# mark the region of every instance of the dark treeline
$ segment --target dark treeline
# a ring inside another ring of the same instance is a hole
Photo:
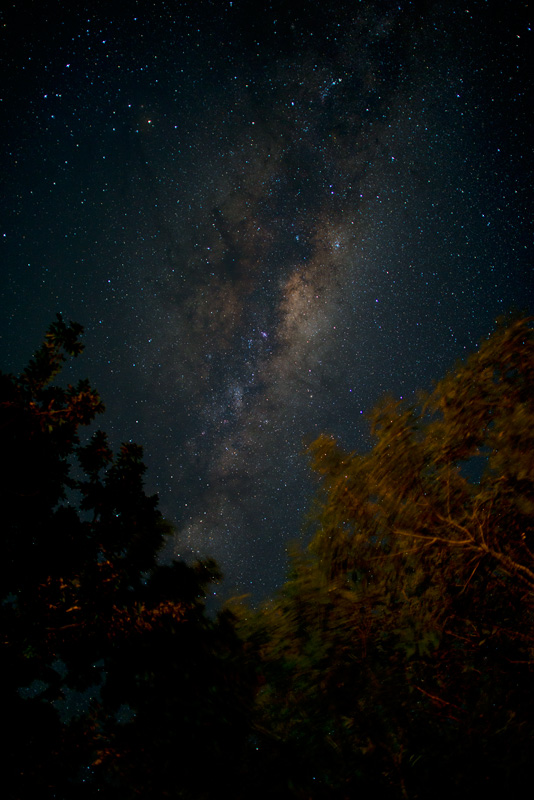
[[[80,432],[104,411],[99,395],[86,381],[63,389],[57,379],[64,361],[82,353],[81,327],[58,317],[22,375],[0,374],[0,437],[5,468],[1,484],[3,555],[1,567],[3,782],[8,798],[216,798],[412,798],[472,796],[489,789],[513,792],[528,784],[534,752],[534,529],[534,337],[531,319],[515,319],[499,325],[492,336],[412,407],[387,400],[372,413],[373,447],[367,454],[346,453],[333,438],[321,436],[308,448],[312,468],[320,477],[320,489],[309,517],[311,543],[293,550],[287,582],[273,599],[256,611],[238,602],[214,618],[204,612],[207,587],[220,577],[215,562],[158,564],[157,558],[171,529],[143,488],[142,448],[128,443],[115,455],[101,430],[84,439]]]

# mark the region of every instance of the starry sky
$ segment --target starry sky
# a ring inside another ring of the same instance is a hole
[[[3,370],[19,372],[58,311],[85,326],[86,353],[66,372],[68,381],[88,376],[107,406],[100,424],[115,445],[130,439],[144,445],[148,491],[159,493],[161,510],[177,529],[164,557],[215,556],[228,578],[221,592],[246,592],[261,600],[283,581],[288,541],[299,537],[315,485],[302,452],[304,442],[324,431],[337,435],[348,449],[369,446],[367,413],[385,393],[408,400],[437,379],[491,331],[495,318],[513,308],[534,312],[532,269],[532,34],[527,5],[517,0],[292,2],[242,0],[54,2],[4,2],[0,17],[2,147],[0,329]]]

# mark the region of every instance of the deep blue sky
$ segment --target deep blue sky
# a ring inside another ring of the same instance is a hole
[[[532,83],[528,57],[533,50],[526,4],[519,2],[394,2],[298,3],[207,2],[15,3],[2,16],[2,268],[0,328],[3,370],[20,371],[58,311],[85,326],[86,352],[69,375],[89,376],[108,407],[101,424],[116,444],[131,439],[145,446],[149,490],[159,492],[162,511],[177,527],[168,553],[215,555],[228,577],[228,588],[262,597],[283,581],[287,541],[297,538],[313,487],[302,451],[303,438],[331,431],[349,448],[368,446],[364,416],[385,392],[408,398],[440,376],[491,331],[495,317],[513,307],[534,311],[532,268]]]

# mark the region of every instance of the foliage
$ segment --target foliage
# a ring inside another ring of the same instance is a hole
[[[344,452],[332,437],[321,435],[309,448],[312,467],[322,480],[313,515],[314,536],[306,551],[293,553],[293,571],[278,597],[255,615],[242,611],[242,626],[261,663],[262,688],[258,696],[259,725],[266,733],[265,750],[275,741],[279,752],[298,753],[285,777],[286,786],[300,786],[300,797],[349,797],[366,790],[392,797],[464,796],[488,787],[519,787],[528,777],[533,751],[534,696],[532,691],[534,583],[533,523],[534,499],[534,335],[530,319],[518,319],[500,326],[475,352],[411,407],[387,400],[371,415],[375,446],[366,454]]]
[[[0,374],[0,440],[6,466],[1,489],[5,554],[0,567],[3,681],[0,688],[7,737],[5,781],[13,797],[212,798],[224,791],[237,798],[347,799],[360,795],[388,798],[465,797],[488,789],[518,791],[528,779],[533,754],[534,574],[534,339],[532,319],[517,319],[505,324],[413,406],[386,400],[371,416],[375,446],[365,454],[345,452],[332,437],[321,435],[307,450],[321,486],[310,519],[315,531],[307,549],[293,548],[290,575],[278,595],[257,612],[241,606],[210,619],[203,608],[207,586],[219,577],[214,562],[158,564],[158,554],[170,528],[143,487],[142,449],[128,442],[114,455],[101,430],[82,442],[80,432],[104,410],[100,398],[86,381],[63,389],[55,382],[65,361],[82,353],[81,328],[58,317],[32,361],[19,377]]]
[[[128,442],[114,457],[105,434],[97,430],[86,444],[80,442],[80,427],[89,425],[104,408],[98,394],[85,380],[64,390],[55,381],[65,360],[82,352],[80,325],[66,325],[60,316],[47,333],[44,342],[20,377],[0,374],[0,437],[5,467],[1,489],[4,553],[1,568],[1,603],[3,681],[0,687],[4,724],[7,734],[5,782],[14,797],[167,797],[205,797],[216,781],[231,780],[244,738],[251,690],[230,616],[210,620],[203,610],[206,587],[220,576],[214,562],[157,564],[157,555],[170,528],[157,509],[157,498],[144,494],[142,448]],[[192,766],[202,752],[211,761],[212,770],[199,775]]]

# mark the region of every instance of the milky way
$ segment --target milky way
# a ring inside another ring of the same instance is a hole
[[[64,9],[62,25],[54,23],[41,3],[33,26],[16,11],[6,17],[6,175],[2,338],[7,369],[19,370],[58,309],[86,326],[87,356],[75,367],[100,389],[108,410],[102,425],[116,443],[129,438],[144,444],[150,489],[159,493],[162,510],[177,528],[164,556],[215,555],[228,577],[228,591],[249,591],[258,598],[281,583],[287,543],[298,536],[315,487],[302,454],[303,442],[325,430],[340,436],[349,448],[368,445],[364,416],[386,391],[410,399],[488,334],[496,317],[513,306],[532,310],[530,190],[532,173],[527,55],[531,33],[522,3],[339,3],[331,10],[317,2],[293,12],[291,4],[199,3],[98,5],[86,12]]]

